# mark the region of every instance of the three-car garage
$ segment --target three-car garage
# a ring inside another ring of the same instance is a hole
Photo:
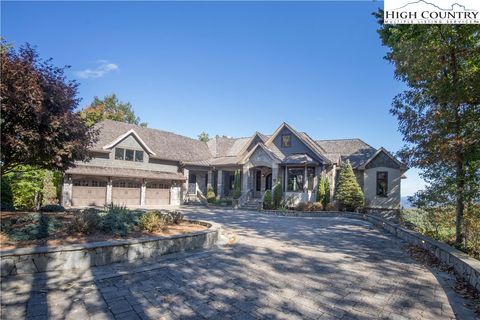
[[[180,205],[181,184],[185,179],[180,173],[163,172],[155,172],[143,170],[108,169],[104,168],[93,169],[89,166],[87,172],[84,167],[81,174],[69,175],[65,177],[63,197],[64,197],[66,206],[81,207],[93,206],[100,207],[111,203],[118,205],[132,207],[147,207],[175,205]],[[100,173],[109,174],[109,176],[100,175]],[[98,175],[90,174],[86,173],[98,173]],[[137,177],[132,177],[135,173]]]

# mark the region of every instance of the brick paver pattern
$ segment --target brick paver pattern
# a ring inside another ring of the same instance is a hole
[[[294,218],[269,216],[252,212],[201,208],[185,209],[188,217],[220,222],[230,235],[236,235],[235,243],[221,248],[199,252],[179,254],[153,261],[142,261],[106,267],[95,268],[83,274],[61,273],[40,274],[7,279],[2,282],[1,311],[4,319],[218,319],[455,319],[454,315],[444,290],[430,271],[410,258],[399,240],[373,227],[365,221],[342,218]]]

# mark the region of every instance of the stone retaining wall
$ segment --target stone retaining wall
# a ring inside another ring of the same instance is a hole
[[[367,215],[366,220],[377,226],[382,228],[411,244],[418,246],[430,251],[432,253],[444,263],[454,268],[455,272],[469,283],[480,292],[480,261],[470,257],[466,254],[444,243],[432,239],[414,231],[404,228],[397,224],[383,220],[375,216]]]
[[[330,211],[305,211],[287,210],[283,211],[277,210],[262,210],[258,212],[266,214],[278,216],[302,217],[341,217],[359,219],[364,219],[364,215],[361,213],[352,212]]]
[[[86,270],[92,267],[106,265],[113,263],[152,258],[172,253],[212,247],[217,243],[221,226],[212,222],[186,220],[189,222],[196,223],[209,227],[209,229],[192,233],[176,235],[168,237],[152,237],[139,239],[117,240],[87,243],[53,247],[29,247],[17,249],[0,251],[0,268],[2,277],[19,274],[29,274],[57,270]]]

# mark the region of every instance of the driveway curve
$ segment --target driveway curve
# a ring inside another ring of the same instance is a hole
[[[322,218],[279,217],[244,211],[190,207],[183,209],[188,218],[214,221],[223,225],[226,232],[234,241],[225,247],[204,252],[177,254],[152,263],[136,262],[116,267],[96,268],[87,274],[75,275],[35,275],[31,278],[11,279],[2,282],[2,318],[55,319],[455,319],[448,297],[436,277],[425,267],[414,261],[402,249],[402,243],[397,239],[377,229],[365,221],[338,217]]]

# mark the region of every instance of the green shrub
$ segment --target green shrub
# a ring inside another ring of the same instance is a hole
[[[272,189],[273,195],[273,205],[274,209],[276,209],[280,207],[282,202],[283,197],[283,193],[282,189],[281,184],[278,180],[273,187]]]
[[[320,211],[324,210],[325,207],[324,206],[321,202],[315,202],[311,204],[310,211]]]
[[[65,210],[65,208],[63,206],[54,204],[49,204],[51,205],[46,205],[41,207],[40,210],[42,212],[64,212]]]
[[[77,211],[73,212],[73,217],[70,226],[70,228],[72,231],[84,234],[90,234],[97,230],[101,229],[102,217],[99,210],[93,209],[86,209],[82,211]]]
[[[239,199],[241,195],[241,179],[240,170],[236,170],[235,172],[234,183],[234,188],[233,195],[234,199]]]
[[[212,187],[209,187],[207,193],[207,202],[210,203],[215,203],[216,201],[216,196],[214,191]]]
[[[141,213],[133,211],[131,211],[124,206],[122,206],[111,204],[106,207],[107,209],[106,213],[103,217],[101,225],[101,229],[106,232],[117,235],[125,236],[132,231],[134,227],[138,224]]]
[[[178,224],[184,219],[184,215],[179,211],[169,211],[168,213],[169,221],[174,224]]]
[[[331,201],[330,196],[331,189],[330,185],[330,181],[326,178],[325,177],[323,184],[324,182],[324,188],[325,192],[322,203],[323,205],[324,210],[326,210],[327,206],[329,205]]]
[[[271,190],[266,190],[264,195],[263,202],[263,209],[264,209],[268,210],[273,208],[272,198],[272,194]]]
[[[304,202],[299,202],[295,207],[294,209],[297,211],[308,211],[309,207],[308,203]]]
[[[165,226],[165,221],[162,216],[160,212],[156,211],[149,211],[142,215],[139,220],[139,227],[143,230],[149,232],[157,231],[158,230]]]
[[[325,190],[325,185],[324,180],[326,179],[322,176],[321,176],[318,181],[317,192],[316,197],[316,201],[322,203],[324,202],[325,198],[326,191]]]
[[[58,219],[35,213],[22,216],[16,220],[12,220],[8,223],[2,221],[2,232],[5,232],[9,237],[11,239],[15,241],[30,240],[40,239],[45,238],[63,227],[63,223]]]
[[[353,169],[350,163],[346,162],[347,163],[343,164],[339,175],[338,183],[335,194],[335,199],[341,208],[350,211],[354,211],[359,208],[363,206],[364,202],[364,196],[362,191],[353,171]]]

